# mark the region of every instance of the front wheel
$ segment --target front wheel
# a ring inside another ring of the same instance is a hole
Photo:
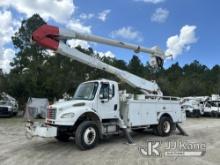
[[[98,141],[99,137],[98,127],[97,126],[95,122],[91,121],[83,121],[78,127],[75,134],[75,141],[77,146],[82,150],[90,149],[95,147]]]

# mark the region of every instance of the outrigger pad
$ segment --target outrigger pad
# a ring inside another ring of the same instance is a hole
[[[127,128],[123,128],[123,131],[126,138],[129,144],[133,144],[134,142],[134,141],[129,132]]]

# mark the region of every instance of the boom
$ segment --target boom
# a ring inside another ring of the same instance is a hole
[[[74,31],[64,30],[65,29],[60,29],[60,34],[62,34],[62,38],[61,36],[60,39],[77,39],[82,40],[91,41],[108,45],[119,47],[132,50],[136,53],[143,52],[143,53],[147,53],[151,55],[151,65],[155,66],[156,67],[160,67],[163,63],[164,58],[165,60],[165,53],[161,51],[159,47],[156,46],[151,48],[148,48],[137,45],[132,44],[120,41],[110,39],[94,35],[89,34],[85,34]],[[154,61],[155,60],[157,61]]]
[[[57,28],[53,26],[47,25],[43,25],[33,32],[32,39],[42,46],[54,50],[60,54],[68,57],[95,68],[100,69],[113,74],[119,78],[133,87],[137,88],[146,94],[151,94],[162,95],[159,86],[154,82],[146,80],[135,75],[112,66],[107,64],[96,58],[85,54],[77,50],[78,49],[71,48],[61,40],[74,39],[79,39],[88,41],[92,41],[96,42],[110,45],[133,50],[136,52],[143,52],[151,54],[151,61],[153,66],[161,66],[165,57],[164,53],[160,49],[156,48],[147,48],[131,44],[105,38],[93,35],[83,34],[73,31],[66,30]]]

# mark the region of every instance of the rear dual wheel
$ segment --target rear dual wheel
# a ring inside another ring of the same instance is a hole
[[[159,124],[153,127],[154,133],[159,136],[169,136],[176,128],[175,122],[174,124],[172,120],[170,117],[164,116],[160,118]]]

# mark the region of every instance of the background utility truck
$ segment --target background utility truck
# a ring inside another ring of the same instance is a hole
[[[205,103],[209,100],[209,96],[198,96],[194,97],[190,96],[192,97],[186,97],[182,98],[181,104],[182,110],[183,108],[186,112],[186,116],[189,117],[199,117],[203,115],[204,115],[204,107]]]
[[[213,94],[208,101],[204,103],[204,114],[212,117],[219,117],[220,115],[220,96],[215,94]]]
[[[207,96],[194,96],[196,97],[190,96],[192,97],[186,97],[182,98],[181,104],[182,110],[183,108],[186,112],[186,116],[189,117],[197,117],[204,116],[219,117],[220,115],[220,96],[216,94],[213,94],[211,97]]]
[[[16,100],[17,99],[15,99],[6,93],[5,92],[1,92],[3,93],[0,93],[0,117],[7,117],[16,116],[18,112],[18,104]]]
[[[148,81],[130,73],[111,66],[92,56],[89,56],[77,50],[71,48],[63,42],[63,40],[72,39],[78,39],[111,45],[123,48],[131,49],[137,52],[142,52],[149,53],[151,58],[150,63],[154,66],[161,66],[165,57],[164,53],[159,49],[154,47],[150,49],[131,44],[105,38],[93,35],[82,34],[77,32],[60,29],[56,27],[45,24],[40,27],[33,33],[32,38],[39,45],[54,50],[60,54],[83,63],[92,67],[106,71],[116,76],[133,87],[138,89],[144,94],[139,96],[135,99],[132,95],[120,90],[117,82],[105,79],[91,81],[85,82],[79,85],[72,100],[59,102],[49,106],[46,119],[45,124],[41,125],[33,124],[29,123],[26,128],[27,136],[54,137],[61,141],[67,141],[70,137],[74,137],[76,145],[83,150],[92,148],[97,144],[98,140],[106,136],[114,134],[118,134],[123,131],[129,142],[131,143],[132,139],[129,133],[130,130],[141,131],[147,128],[152,128],[157,135],[162,136],[167,136],[179,126],[177,123],[182,123],[185,119],[185,111],[180,109],[180,100],[175,97],[164,97],[157,84],[152,81]]]

